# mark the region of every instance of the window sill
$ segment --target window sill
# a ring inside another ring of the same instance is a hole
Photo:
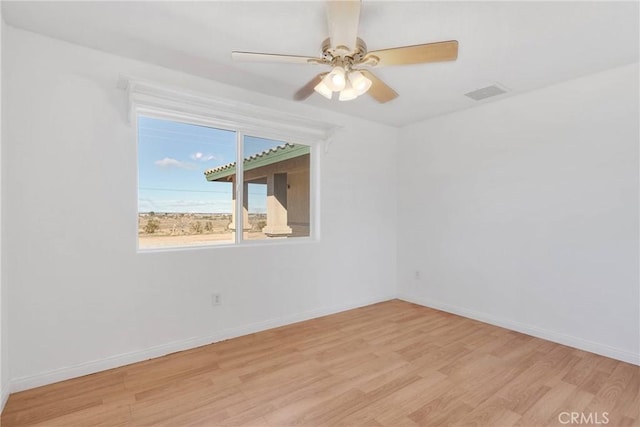
[[[137,254],[149,254],[171,252],[175,252],[199,250],[209,250],[237,248],[244,248],[267,247],[279,246],[284,247],[292,245],[301,245],[318,243],[320,241],[318,238],[310,237],[299,237],[294,240],[274,240],[244,241],[240,243],[231,242],[227,243],[212,245],[175,246],[171,246],[154,248],[137,248]]]

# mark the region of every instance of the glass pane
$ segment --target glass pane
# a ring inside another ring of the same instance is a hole
[[[269,239],[279,239],[306,236],[310,236],[310,146],[248,136],[244,138],[244,194],[243,207],[244,227],[243,238],[248,240]]]
[[[208,245],[234,242],[233,205],[236,152],[236,132],[140,116],[138,120],[138,223],[139,249]]]

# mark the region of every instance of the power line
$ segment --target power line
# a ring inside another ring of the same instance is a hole
[[[199,190],[177,189],[168,188],[152,187],[139,187],[140,190],[160,191],[177,192],[203,193],[211,193],[226,194],[231,195],[232,192],[230,190],[229,192],[216,190]],[[264,193],[249,192],[246,194],[253,195],[267,195]]]
[[[186,140],[180,140],[175,137],[159,135],[140,135],[141,137],[140,142],[142,143],[146,142],[153,143],[152,141],[147,141],[147,139],[161,139],[174,144],[184,145],[185,144],[194,144],[205,145],[209,147],[214,147],[222,145],[229,145],[229,147],[224,147],[228,149],[233,149],[235,148],[234,144],[227,144],[226,142],[216,141],[198,141],[190,139],[185,141]]]
[[[143,130],[155,132],[170,133],[189,137],[202,138],[209,138],[207,139],[215,138],[220,136],[220,134],[225,134],[225,136],[229,137],[229,141],[233,143],[235,142],[235,136],[236,132],[232,131],[209,127],[204,127],[208,130],[214,132],[202,133],[195,133],[187,132],[183,130],[170,129],[158,128],[149,126],[139,125],[138,130]],[[190,127],[195,127],[195,125],[186,125]]]

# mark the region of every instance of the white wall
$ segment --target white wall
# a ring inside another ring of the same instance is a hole
[[[8,324],[7,319],[8,310],[6,309],[7,303],[7,299],[4,294],[6,289],[4,277],[4,271],[2,268],[3,263],[2,222],[2,169],[1,165],[2,153],[2,89],[2,48],[3,40],[2,35],[5,26],[2,15],[2,9],[0,6],[0,411],[1,413],[8,398],[9,393],[8,362],[8,347],[7,343],[8,335]]]
[[[295,320],[391,298],[395,295],[396,129],[241,90],[147,64],[110,55],[7,27],[4,42],[4,74],[5,136],[3,157],[4,189],[4,246],[12,249],[4,254],[11,304],[9,308],[11,376],[14,391],[181,349]],[[136,254],[137,207],[135,130],[126,123],[126,93],[115,88],[119,72],[228,99],[235,99],[344,125],[322,158],[321,241],[312,243],[262,247],[204,249]],[[221,291],[224,303],[214,309],[210,303],[210,292]]]
[[[400,194],[399,199],[398,280],[400,297],[639,364],[638,197],[639,153],[638,64],[593,75],[413,125],[401,131],[399,153]]]

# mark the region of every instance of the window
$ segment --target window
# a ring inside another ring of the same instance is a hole
[[[282,141],[244,134],[235,130],[223,129],[145,115],[138,115],[138,249],[170,248],[240,243],[247,241],[287,240],[311,235],[311,164],[311,146],[292,141]],[[239,168],[237,160],[240,156],[244,160]]]

